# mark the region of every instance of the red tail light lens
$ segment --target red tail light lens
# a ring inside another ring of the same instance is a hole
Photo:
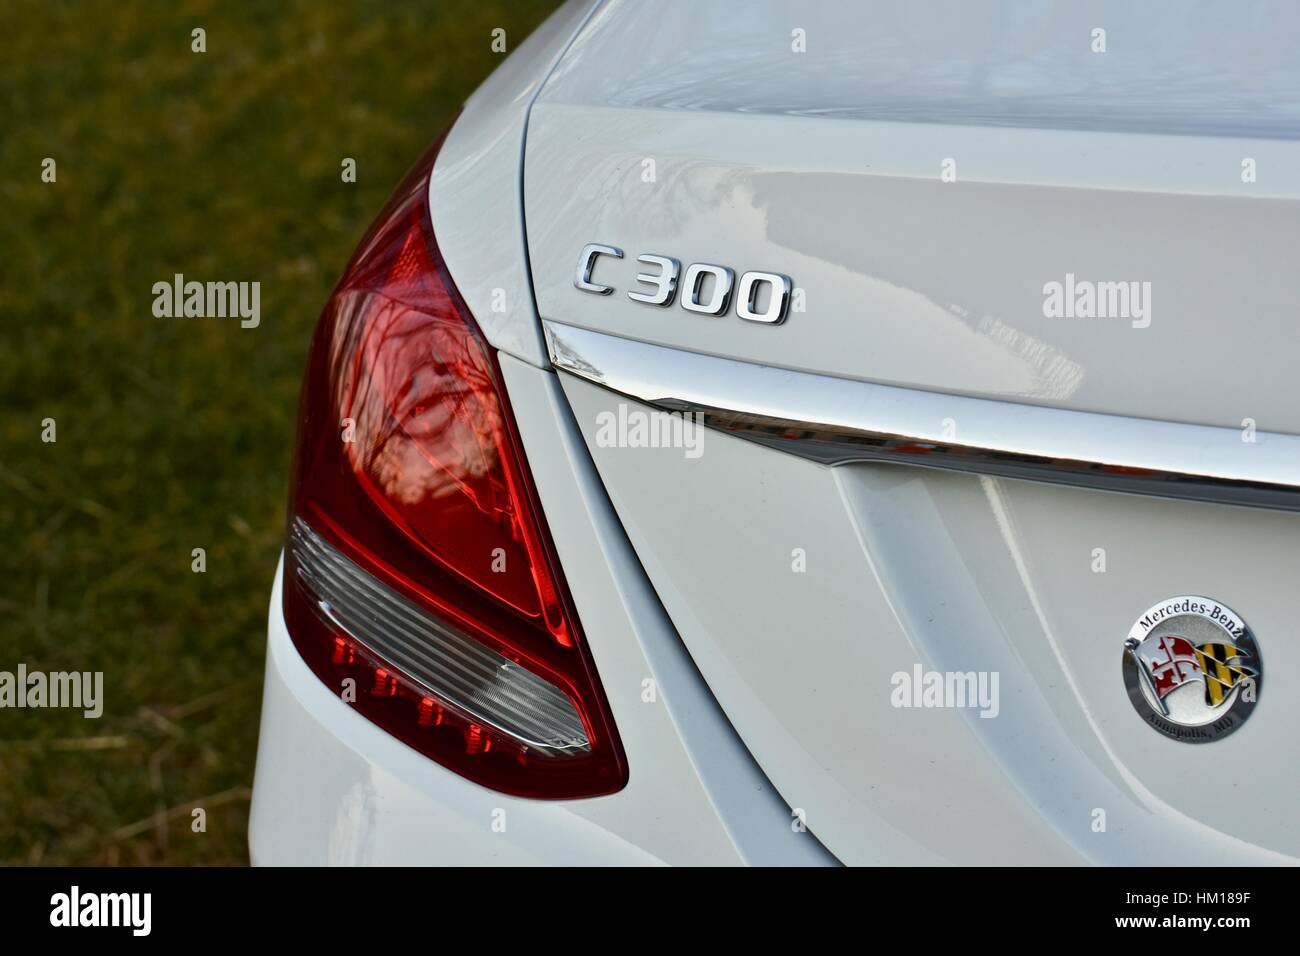
[[[549,798],[593,796],[619,790],[628,778],[622,750],[562,579],[513,421],[496,359],[446,272],[429,221],[427,191],[437,143],[396,190],[334,291],[315,332],[302,399],[286,553],[285,614],[295,646],[318,677],[368,718],[424,754],[478,783],[513,794]]]

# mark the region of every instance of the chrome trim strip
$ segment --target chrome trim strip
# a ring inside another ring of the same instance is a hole
[[[1040,481],[1120,492],[1300,512],[1300,436],[1256,431],[1254,442],[1246,442],[1240,430],[1058,409],[875,384],[719,358],[545,321],[544,328],[553,365],[566,372],[662,410],[696,412],[712,427],[827,465],[875,461]]]

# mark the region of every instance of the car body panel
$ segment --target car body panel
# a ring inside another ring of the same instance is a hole
[[[531,105],[547,76],[597,4],[591,0],[570,0],[538,27],[471,96],[441,146],[430,181],[430,217],[438,226],[439,252],[489,344],[536,366],[547,367],[530,286],[521,194],[521,160]]]
[[[511,797],[468,782],[375,727],[322,684],[296,652],[283,621],[279,572],[271,601],[267,671],[250,832],[251,851],[258,864],[486,865],[491,864],[645,865],[650,863],[828,865],[835,862],[812,834],[793,829],[790,812],[744,748],[679,643],[610,509],[553,374],[504,355],[500,361],[543,507],[629,762],[629,783],[618,794],[583,800],[540,801]],[[655,682],[648,701],[646,681]]]
[[[807,118],[574,107],[542,99],[535,108],[529,140],[526,197],[535,288],[540,317],[659,344],[786,368],[942,392],[1087,411],[1238,428],[1249,418],[1265,431],[1300,433],[1300,411],[1292,386],[1293,351],[1260,346],[1292,339],[1294,324],[1293,250],[1300,247],[1300,145],[1073,131],[959,128]],[[775,327],[630,301],[642,253],[788,275],[797,289],[791,315]],[[1070,276],[1090,282],[1149,282],[1149,316],[1074,320],[1045,316],[1044,286]],[[1239,179],[1241,157],[1267,151],[1288,195],[1248,198]],[[596,279],[617,293],[598,297],[573,288],[573,274],[583,247],[592,241],[619,247],[624,259],[599,258]],[[1187,158],[1186,184],[1170,192],[1155,185],[1175,157]],[[942,161],[957,156],[958,182],[940,181]],[[1223,181],[1222,194],[1208,195],[1211,175]],[[1109,157],[1106,165],[1084,163],[1097,154]],[[642,181],[651,161],[656,182]]]
[[[1297,435],[1294,249],[1300,248],[1300,120],[1282,95],[1297,76],[1274,39],[1257,42],[1262,17],[1290,36],[1295,13],[1260,4],[1238,17],[1177,18],[1172,5],[1108,6],[1097,11],[1009,4],[824,4],[812,9],[765,1],[738,17],[723,10],[612,3],[599,9],[539,94],[529,123],[524,197],[538,313],[542,321],[666,347],[653,374],[669,407],[675,366],[687,392],[709,393],[684,353],[914,390],[940,409],[945,395],[1004,402],[1009,423],[1024,405],[1147,420],[1153,442],[1182,441],[1174,423],[1217,427],[1242,458],[1273,436]],[[1298,516],[878,463],[827,466],[707,428],[698,458],[680,447],[640,448],[605,427],[652,410],[606,387],[598,366],[561,379],[618,515],[683,641],[757,762],[833,853],[847,863],[1279,863],[1300,859],[1300,830],[1286,804],[1300,786],[1290,741],[1297,660],[1288,583],[1300,570]],[[1204,594],[1243,615],[1259,639],[1271,682],[1253,719],[1228,739],[1196,747],[1155,734],[1131,705],[1122,672],[1125,636],[1148,607],[1177,594]],[[641,253],[789,275],[797,295],[786,322],[773,326],[632,301]],[[891,678],[914,670],[998,675],[998,714],[896,706]],[[1047,284],[1067,279],[1149,283],[1147,315],[1068,319],[1048,313]],[[592,280],[613,290],[600,296],[575,288],[574,269],[589,242],[623,250],[598,259]],[[1090,52],[1093,18],[1107,27],[1109,53]],[[813,408],[788,426],[795,436],[826,421]],[[807,53],[791,50],[793,30],[804,30]],[[1246,158],[1270,176],[1244,177]]]
[[[787,801],[806,812],[808,825],[840,859],[852,864],[1189,864],[1275,863],[1300,857],[1300,827],[1289,807],[1300,781],[1292,753],[1293,693],[1300,692],[1300,649],[1291,638],[1289,584],[1300,572],[1299,517],[1209,504],[1171,501],[890,465],[826,467],[709,429],[693,458],[680,448],[620,447],[601,443],[599,422],[629,400],[563,372],[560,377],[621,520],[690,653],[748,746]],[[1130,704],[1121,675],[1123,640],[1134,620],[1158,598],[1184,592],[1211,594],[1248,615],[1268,658],[1270,685],[1257,715],[1229,740],[1200,747],[1170,740],[1147,729]],[[899,709],[892,703],[893,674],[924,671],[998,673],[999,707],[989,720],[972,709]],[[1099,545],[1109,561],[1103,574],[1092,570]],[[1093,830],[1102,810],[1106,830]]]
[[[1297,434],[1294,256],[1300,245],[1300,69],[1293,55],[1300,13],[1266,1],[1184,14],[1173,4],[873,3],[656,4],[571,0],[473,96],[445,141],[429,186],[432,224],[450,273],[494,349],[555,546],[629,762],[627,788],[592,800],[522,801],[471,784],[370,725],[313,677],[285,634],[277,577],[250,840],[257,863],[934,864],[1280,864],[1300,860],[1294,728],[1300,664],[1291,587],[1300,571],[1300,516],[878,462],[828,465],[708,428],[697,455],[608,438],[607,423],[655,410],[586,376],[551,370],[543,323],[775,369],[1006,406],[1140,418],[1157,443],[1183,440],[1171,423],[1213,427],[1249,442]],[[1145,608],[1176,594],[1204,594],[1244,616],[1269,666],[1258,714],[1226,740],[1193,747],[1152,732],[1131,705],[1121,673],[1123,639]],[[782,325],[764,325],[631,301],[641,253],[790,276],[798,302]],[[1046,284],[1066,278],[1150,283],[1147,318],[1066,319],[1046,314]],[[998,676],[996,711],[898,706],[893,680],[916,669]],[[573,286],[580,251],[591,242],[621,248],[596,268],[612,295],[592,295]]]
[[[1137,5],[1118,0],[1095,0],[1086,7],[1066,2],[1026,3],[1015,0],[924,0],[907,4],[882,0],[834,0],[813,4],[792,0],[683,4],[607,0],[547,82],[542,100],[688,113],[782,115],[930,124],[994,126],[1293,139],[1300,124],[1300,104],[1293,95],[1300,81],[1294,46],[1300,27],[1300,8],[1273,0],[1243,0],[1230,6],[1202,5],[1191,9],[1176,0],[1159,0]],[[1095,51],[1097,29],[1105,31],[1105,53]]]

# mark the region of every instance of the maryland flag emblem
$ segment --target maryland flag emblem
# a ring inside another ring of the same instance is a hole
[[[1251,657],[1248,651],[1228,643],[1215,642],[1196,645],[1183,636],[1166,634],[1159,637],[1149,637],[1134,648],[1134,653],[1150,679],[1149,686],[1160,701],[1184,684],[1198,681],[1203,682],[1206,706],[1217,708],[1227,700],[1236,686],[1254,677],[1257,672],[1241,660]]]
[[[1151,607],[1136,620],[1123,643],[1122,674],[1129,701],[1148,727],[1165,736],[1183,743],[1202,743],[1220,739],[1240,729],[1256,710],[1264,666],[1257,638],[1239,615],[1217,600],[1199,595],[1178,595]],[[1176,693],[1191,683],[1197,687]]]

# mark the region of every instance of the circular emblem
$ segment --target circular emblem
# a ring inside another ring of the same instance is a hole
[[[1252,713],[1261,688],[1262,662],[1256,641],[1242,619],[1225,605],[1203,596],[1185,595],[1168,599],[1148,609],[1134,624],[1124,644],[1123,674],[1130,700],[1140,716],[1156,731],[1182,742],[1201,743],[1216,740],[1237,730]]]

